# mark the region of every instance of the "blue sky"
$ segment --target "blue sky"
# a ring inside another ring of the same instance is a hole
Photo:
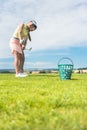
[[[57,0],[50,0],[49,2],[46,0],[42,1],[42,0],[13,0],[1,0],[0,3],[0,14],[0,45],[1,43],[0,50],[0,69],[12,69],[14,68],[13,64],[13,60],[14,60],[9,47],[9,41],[17,25],[24,22],[25,23],[32,19],[34,19],[37,21],[38,29],[34,32],[31,33],[32,40],[31,44],[30,42],[27,43],[27,47],[31,47],[33,48],[31,52],[30,52],[26,50],[25,53],[26,60],[25,63],[25,69],[34,68],[57,68],[57,65],[60,58],[65,57],[70,57],[73,61],[75,69],[76,68],[83,67],[87,67],[87,62],[86,58],[87,54],[87,0]]]

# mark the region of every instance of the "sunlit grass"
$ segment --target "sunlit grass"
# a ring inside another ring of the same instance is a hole
[[[73,74],[72,76],[72,80],[63,80],[61,81],[58,74],[46,74],[30,75],[26,78],[15,78],[14,74],[0,74],[0,129],[3,130],[87,130],[87,75],[85,74]]]

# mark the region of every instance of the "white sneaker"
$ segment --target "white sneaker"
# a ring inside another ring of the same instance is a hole
[[[25,73],[20,73],[20,77],[25,77],[29,75]]]
[[[29,76],[27,74],[23,73],[19,73],[18,75],[17,73],[15,77],[24,77]]]

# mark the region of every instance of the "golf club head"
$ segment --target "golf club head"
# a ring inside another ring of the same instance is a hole
[[[24,49],[27,50],[31,51],[32,49],[32,47]]]

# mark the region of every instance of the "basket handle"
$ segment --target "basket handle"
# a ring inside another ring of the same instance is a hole
[[[59,64],[62,60],[67,59],[73,64],[71,65],[74,65],[72,60],[71,59],[67,57],[64,57],[60,59],[58,63],[59,66]]]

